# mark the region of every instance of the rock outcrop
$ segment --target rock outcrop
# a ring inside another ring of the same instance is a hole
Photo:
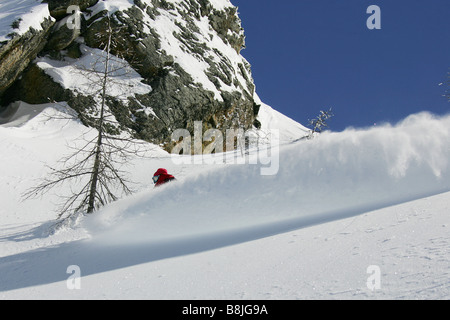
[[[71,6],[78,6],[82,12],[83,11],[92,6],[96,4],[100,0],[43,0],[44,3],[48,3],[48,7],[50,12],[52,16],[58,20],[60,20],[67,16],[70,13],[70,14],[73,12],[68,12],[68,8]]]
[[[29,59],[22,68],[12,68],[7,71],[23,75],[4,95],[8,102],[20,100],[30,103],[42,103],[50,101],[68,101],[69,105],[80,113],[81,119],[95,108],[95,98],[90,93],[68,88],[64,81],[54,75],[59,73],[56,61],[43,70],[38,62],[28,63],[38,52],[46,59],[59,60],[66,66],[87,52],[80,49],[82,45],[96,49],[105,49],[105,30],[111,27],[113,34],[111,52],[114,56],[121,57],[142,77],[142,81],[152,89],[144,93],[129,89],[125,97],[110,95],[107,99],[109,108],[120,125],[132,130],[138,138],[169,146],[171,134],[175,129],[186,129],[193,131],[195,121],[203,121],[204,129],[215,128],[224,131],[231,128],[250,129],[254,124],[259,107],[255,101],[255,88],[251,74],[250,64],[239,54],[245,43],[245,37],[236,8],[227,0],[141,0],[127,1],[67,0],[63,1],[47,0],[52,17],[58,20],[50,35],[50,24],[40,39],[36,38],[34,44],[17,44],[25,47],[29,45],[34,49]],[[68,28],[65,22],[72,17],[67,9],[69,5],[78,5],[82,11],[80,29]]]
[[[30,63],[43,49],[45,45],[51,29],[55,21],[49,16],[41,22],[41,29],[39,30],[31,28],[23,34],[15,33],[13,27],[13,32],[10,32],[9,39],[0,43],[0,105],[5,104],[2,100],[2,97],[5,92],[20,76]]]

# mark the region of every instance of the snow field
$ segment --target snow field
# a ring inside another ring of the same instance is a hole
[[[449,297],[449,232],[448,197],[450,189],[449,176],[449,139],[450,117],[435,117],[426,113],[411,116],[397,125],[322,134],[316,139],[281,144],[279,154],[280,164],[278,174],[271,176],[260,176],[261,165],[237,165],[232,163],[220,165],[175,165],[168,154],[158,149],[150,151],[151,158],[135,160],[126,165],[132,179],[138,183],[138,193],[109,205],[93,216],[82,218],[74,229],[65,229],[51,236],[46,233],[55,216],[53,210],[58,195],[50,194],[44,198],[22,202],[20,195],[48,172],[45,165],[54,165],[60,157],[68,152],[67,145],[82,134],[89,135],[89,131],[76,121],[47,118],[64,110],[63,106],[46,105],[27,115],[30,106],[22,103],[9,125],[0,126],[0,147],[3,153],[0,190],[2,195],[0,253],[0,296],[4,299],[26,298],[63,299],[310,299],[397,299],[445,299]],[[149,180],[158,167],[165,167],[178,178],[177,182],[154,190]],[[67,288],[67,266],[78,265],[82,275],[80,291]],[[381,288],[373,291],[367,288],[367,268],[373,265],[380,268]],[[262,116],[279,119],[281,135],[289,136],[283,128],[294,130],[289,120],[263,106]],[[300,125],[290,141],[305,133]]]

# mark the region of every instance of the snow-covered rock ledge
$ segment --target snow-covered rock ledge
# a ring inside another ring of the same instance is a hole
[[[44,47],[50,30],[54,23],[54,19],[50,15],[47,4],[43,4],[37,0],[23,0],[19,1],[7,0],[3,0],[0,4],[0,100],[3,93],[19,76],[22,72]]]
[[[162,1],[140,0],[111,0],[107,1],[87,0],[47,0],[43,3],[35,0],[8,0],[0,8],[10,15],[0,14],[0,23],[5,31],[5,48],[0,49],[0,56],[4,62],[0,69],[0,77],[6,81],[0,84],[0,106],[4,107],[19,100],[32,105],[44,104],[50,101],[65,102],[79,113],[80,120],[91,118],[96,109],[92,92],[68,90],[58,85],[62,82],[49,75],[55,75],[59,70],[42,69],[35,60],[35,56],[44,57],[53,65],[62,63],[75,66],[77,59],[86,59],[83,47],[104,50],[104,37],[109,23],[113,33],[111,54],[124,59],[142,78],[142,82],[154,89],[145,94],[129,89],[131,98],[124,102],[120,94],[108,94],[107,101],[121,127],[132,130],[137,138],[165,146],[166,150],[171,150],[173,146],[171,135],[175,129],[186,129],[193,133],[195,121],[203,121],[204,130],[217,129],[225,133],[227,129],[240,128],[247,130],[262,125],[256,119],[260,105],[257,100],[250,65],[240,53],[245,46],[245,36],[236,7],[228,0],[170,0]],[[80,28],[75,31],[66,25],[71,13],[69,4],[79,7]],[[34,12],[32,23],[28,17],[29,12]],[[25,20],[31,25],[27,34]]]

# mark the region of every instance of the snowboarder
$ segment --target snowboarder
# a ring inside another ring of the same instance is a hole
[[[159,168],[155,173],[152,179],[156,187],[160,186],[168,182],[175,180],[175,177],[172,175],[168,174],[168,171],[165,169],[163,168]]]

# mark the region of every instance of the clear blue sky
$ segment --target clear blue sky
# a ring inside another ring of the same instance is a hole
[[[426,110],[439,115],[450,113],[450,104],[444,97],[446,86],[438,84],[446,81],[450,66],[450,0],[230,0],[238,8],[246,36],[246,47],[241,54],[250,62],[258,94],[264,102],[302,124],[306,124],[322,110],[332,107],[335,115],[329,122],[331,131],[340,131],[350,126],[364,127],[385,122],[395,123],[411,114]],[[377,5],[381,12],[381,30],[368,30],[366,23],[371,14],[365,13],[370,5]]]

